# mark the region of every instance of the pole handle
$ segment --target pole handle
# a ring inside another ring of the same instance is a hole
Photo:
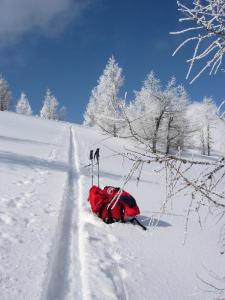
[[[97,148],[94,154],[94,159],[96,159],[98,163],[100,155],[99,154],[99,150],[101,149]]]
[[[93,160],[93,150],[90,150],[90,154],[89,159],[92,160]]]

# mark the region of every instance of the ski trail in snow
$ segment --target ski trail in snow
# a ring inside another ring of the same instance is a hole
[[[59,220],[59,228],[56,233],[55,237],[55,241],[53,244],[52,259],[50,259],[49,266],[50,269],[47,276],[47,287],[45,290],[43,299],[50,300],[55,300],[70,299],[67,294],[71,294],[72,289],[74,294],[72,299],[82,299],[82,287],[80,275],[79,242],[79,226],[78,209],[79,209],[76,197],[78,187],[76,182],[78,174],[75,161],[75,145],[73,132],[70,126],[70,138],[68,158],[68,171],[67,180],[64,192],[62,208]]]
[[[79,156],[79,149],[77,139],[75,133],[74,128],[71,127],[71,132],[73,139],[73,146],[75,150],[74,153],[74,164],[76,175],[77,180],[75,183],[75,199],[76,197],[75,206],[73,220],[73,231],[71,247],[71,260],[72,262],[69,277],[70,275],[71,281],[71,287],[70,292],[68,296],[68,300],[73,299],[86,299],[84,292],[86,289],[83,272],[84,266],[84,254],[85,252],[83,240],[83,224],[81,221],[82,199],[83,191],[83,183],[84,177],[81,173],[80,169]]]
[[[55,235],[55,240],[52,253],[50,253],[49,266],[46,283],[47,286],[44,291],[44,296],[40,299],[53,300],[74,300],[111,299],[121,299],[125,300],[129,298],[123,279],[126,274],[120,262],[121,257],[113,252],[112,241],[110,237],[102,235],[102,243],[94,242],[95,238],[95,234],[100,234],[93,231],[83,219],[85,211],[84,192],[85,182],[86,178],[80,166],[80,158],[79,154],[80,146],[74,127],[70,127],[70,138],[68,154],[68,174],[64,192],[62,208],[60,213],[58,229]],[[90,267],[95,266],[93,271],[98,272],[103,284],[102,288],[103,298],[101,298],[101,291],[96,291],[94,286],[89,286],[91,278],[88,271],[89,266],[85,259],[88,254]],[[107,278],[107,285],[104,279]],[[111,246],[108,250],[109,244]]]
[[[100,300],[106,299],[111,300],[119,299],[124,300],[129,299],[129,295],[125,285],[124,280],[129,275],[123,266],[122,262],[123,258],[122,251],[115,250],[115,245],[118,241],[113,235],[103,230],[104,225],[100,222],[97,226],[95,222],[93,214],[90,211],[89,204],[86,199],[87,195],[87,182],[90,182],[89,174],[82,168],[80,162],[86,150],[85,146],[82,142],[82,137],[73,126],[72,130],[74,138],[75,156],[75,162],[77,174],[77,199],[78,209],[75,211],[79,214],[75,217],[78,227],[78,243],[75,244],[80,248],[73,255],[79,254],[80,255],[74,258],[75,262],[79,263],[80,269],[74,268],[80,271],[80,275],[82,294],[82,299],[89,300],[95,299]],[[69,299],[76,299],[75,293],[71,293]],[[75,291],[76,292],[76,276],[73,276]]]

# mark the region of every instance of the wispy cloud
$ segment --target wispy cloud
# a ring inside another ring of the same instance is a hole
[[[62,31],[65,27],[72,19],[80,17],[81,13],[94,1],[88,0],[0,0],[0,48],[14,44],[21,40],[26,34],[33,32],[42,35],[54,35]]]

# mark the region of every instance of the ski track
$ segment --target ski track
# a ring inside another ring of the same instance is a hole
[[[74,133],[72,127],[70,127],[70,139],[68,155],[68,172],[66,185],[64,191],[62,209],[59,218],[58,230],[56,232],[52,250],[50,254],[53,257],[49,259],[49,269],[47,273],[47,281],[46,279],[47,286],[44,290],[44,293],[42,299],[51,300],[74,299],[78,300],[83,299],[82,292],[81,266],[79,240],[80,241],[79,210],[79,172],[75,145],[76,145]]]
[[[87,170],[81,167],[80,161],[87,151],[86,147],[82,142],[82,136],[77,133],[77,137],[73,139],[76,143],[75,147],[76,151],[75,160],[76,158],[76,168],[79,175],[78,180],[79,194],[78,198],[79,210],[81,217],[79,223],[79,228],[80,232],[79,237],[80,256],[79,257],[81,268],[81,275],[83,291],[83,299],[92,300],[103,300],[107,299],[112,300],[126,300],[130,298],[124,281],[124,277],[129,276],[128,272],[125,270],[122,262],[126,260],[124,252],[116,247],[118,240],[111,232],[111,227],[105,227],[101,221],[97,219],[97,225],[92,223],[95,218],[90,211],[89,203],[85,200],[88,186],[87,183],[90,182],[90,174],[88,174]],[[98,276],[93,278],[93,274],[98,274]],[[81,150],[81,159],[79,154]],[[69,299],[77,299],[72,297]]]
[[[79,139],[76,135],[75,128],[69,127],[70,133],[70,137],[68,153],[68,169],[67,180],[65,185],[61,211],[59,217],[59,221],[52,247],[49,256],[49,265],[41,299],[50,300],[92,300],[119,299],[124,300],[129,299],[129,295],[123,280],[123,272],[125,272],[121,263],[123,254],[114,247],[115,240],[116,238],[107,232],[101,234],[103,241],[99,244],[99,238],[94,239],[90,238],[90,234],[94,236],[100,233],[94,228],[90,228],[90,224],[82,218],[84,212],[88,210],[87,203],[83,203],[85,180],[87,179],[87,175],[84,170],[80,169],[79,147],[83,151],[82,146],[78,143]],[[104,288],[102,291],[96,290],[94,285],[89,286],[90,275],[88,271],[94,260],[98,261],[96,267],[100,273],[99,278],[95,278],[97,285],[101,283],[97,282],[105,277],[108,279],[108,288]],[[87,251],[94,254],[86,262],[86,257]],[[97,259],[95,251],[97,251],[101,257]],[[108,245],[108,248],[102,245]]]

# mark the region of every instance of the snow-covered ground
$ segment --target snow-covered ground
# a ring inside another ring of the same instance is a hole
[[[141,210],[140,220],[149,228],[144,232],[140,227],[126,224],[105,224],[91,213],[87,200],[88,190],[91,185],[90,171],[87,167],[90,149],[100,148],[101,159],[100,164],[100,185],[121,185],[123,175],[129,171],[130,163],[122,161],[113,151],[123,149],[124,141],[112,138],[108,139],[95,131],[78,125],[42,120],[38,118],[21,116],[13,113],[1,112],[0,119],[0,300],[18,300],[93,299],[104,300],[121,299],[139,300],[213,299],[214,295],[205,292],[208,288],[198,278],[215,283],[207,270],[213,271],[224,277],[225,258],[219,252],[218,242],[220,226],[212,216],[206,215],[202,230],[195,215],[191,213],[186,244],[183,243],[188,202],[180,194],[157,222],[161,205],[165,198],[165,184],[163,175],[147,168],[143,169],[143,178],[137,187],[135,177],[125,187],[136,199]]]

